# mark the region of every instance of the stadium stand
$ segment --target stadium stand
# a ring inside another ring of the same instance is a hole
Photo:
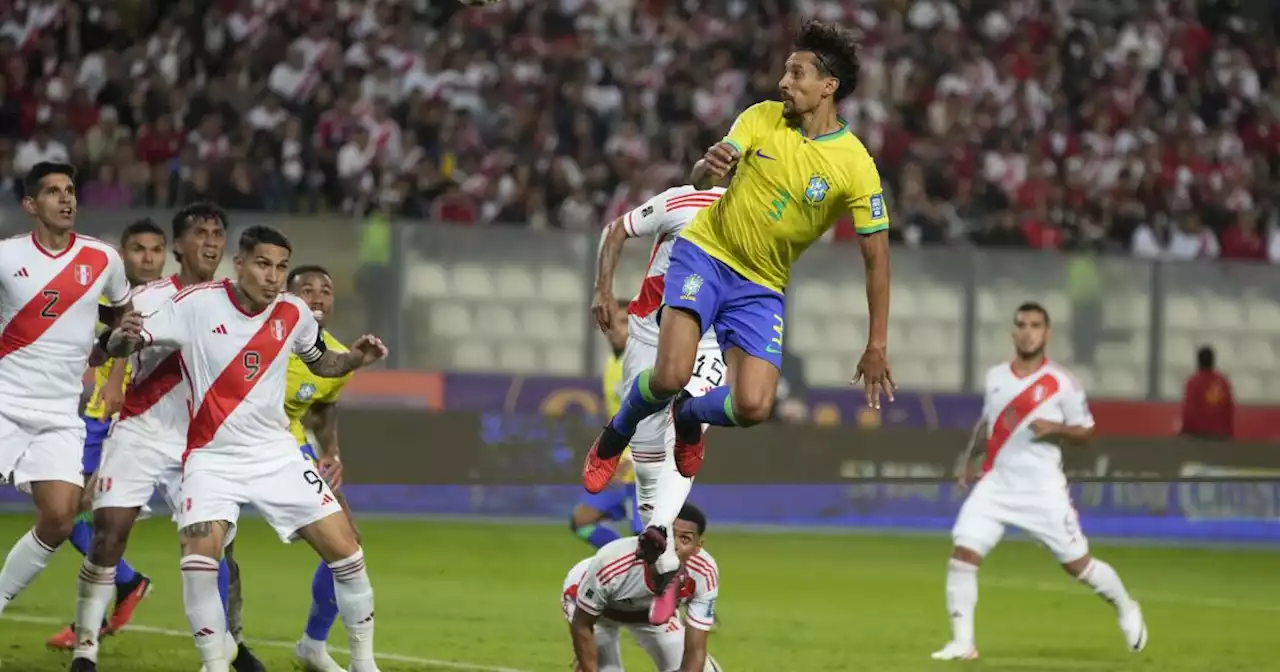
[[[1031,295],[1047,304],[1061,333],[1053,350],[1103,396],[1177,396],[1199,343],[1213,342],[1234,380],[1241,400],[1280,398],[1280,294],[1265,261],[1279,262],[1280,76],[1270,3],[1029,0],[852,2],[814,1],[509,0],[489,10],[457,13],[455,3],[243,0],[134,2],[18,0],[0,7],[0,183],[12,190],[25,167],[40,159],[66,157],[81,169],[85,208],[162,207],[208,196],[238,210],[359,213],[374,203],[401,220],[456,224],[415,227],[406,276],[416,365],[447,369],[582,374],[591,331],[585,316],[593,231],[681,177],[742,107],[771,95],[794,17],[818,15],[865,30],[861,86],[843,110],[882,168],[895,221],[894,363],[903,386],[954,391],[1007,351],[1007,309]],[[789,335],[814,385],[843,383],[861,348],[861,274],[849,250],[833,244],[810,251],[793,280]],[[633,248],[616,293],[625,297],[637,286],[645,255]],[[848,241],[852,230],[838,226],[830,238]]]

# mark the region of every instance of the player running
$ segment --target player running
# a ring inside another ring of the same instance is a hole
[[[340,489],[343,467],[340,457],[338,434],[337,402],[350,374],[335,378],[327,378],[315,374],[297,354],[290,353],[284,406],[290,425],[290,431],[305,457],[310,460],[329,484],[356,532],[357,540],[359,536],[349,505]],[[328,636],[338,616],[333,572],[323,560],[318,566],[312,581],[312,603],[303,635],[295,647],[295,655],[302,668],[311,672],[345,672],[327,651]],[[328,272],[320,266],[310,265],[297,267],[289,273],[286,286],[309,307],[319,326],[320,333],[329,351],[344,353],[348,349],[326,329],[333,310],[333,282]],[[309,441],[304,421],[310,425],[317,442],[314,448]]]
[[[221,549],[234,535],[241,506],[253,504],[285,542],[302,536],[327,563],[335,578],[335,599],[350,638],[351,672],[377,672],[373,656],[374,597],[357,535],[331,488],[299,452],[296,439],[289,433],[284,408],[287,368],[286,348],[300,357],[316,375],[335,379],[386,357],[386,348],[376,336],[360,336],[346,353],[329,349],[309,305],[282,290],[292,248],[285,235],[266,226],[252,226],[242,234],[235,263],[237,278],[187,287],[146,317],[130,314],[109,336],[107,352],[122,357],[142,347],[157,345],[180,350],[184,374],[191,387],[191,416],[183,459],[183,477],[177,497],[181,543],[184,604],[206,672],[229,672],[229,660],[225,649],[226,613],[219,600],[216,576]]]
[[[974,612],[978,598],[977,573],[984,557],[997,545],[1008,525],[1018,526],[1046,545],[1066,571],[1116,607],[1121,630],[1131,651],[1141,651],[1147,643],[1147,631],[1140,607],[1127,592],[1117,572],[1108,564],[1092,557],[1071,500],[1062,466],[1061,448],[1084,445],[1092,438],[1094,422],[1078,380],[1062,367],[1047,360],[1045,349],[1050,335],[1050,316],[1038,303],[1024,303],[1015,312],[1013,334],[1016,356],[1013,362],[991,368],[986,375],[983,412],[962,459],[961,487],[968,487],[976,473],[977,459],[970,459],[980,433],[986,437],[981,476],[961,508],[952,532],[954,544],[946,578],[946,602],[952,625],[952,641],[931,656],[939,660],[969,660],[979,658],[974,635]]]
[[[41,161],[24,176],[22,207],[36,221],[32,232],[0,241],[0,474],[33,498],[36,509],[35,526],[14,545],[0,570],[0,612],[37,577],[57,548],[70,536],[79,510],[84,481],[82,460],[87,430],[79,414],[83,375],[91,360],[102,361],[100,351],[94,356],[95,333],[100,315],[113,324],[121,310],[101,307],[98,300],[105,298],[111,307],[127,307],[129,286],[120,254],[108,243],[73,232],[77,206],[73,166]]]
[[[592,310],[601,329],[609,327],[607,307],[613,305],[612,287],[616,266],[627,238],[644,236],[654,238],[650,259],[639,293],[629,304],[628,336],[623,361],[623,381],[630,388],[638,376],[650,375],[657,358],[659,335],[658,315],[664,291],[664,278],[675,241],[699,212],[717,202],[726,190],[719,188],[701,191],[689,185],[668,189],[607,226],[599,250]],[[630,443],[636,470],[640,514],[652,529],[646,534],[653,539],[647,543],[665,546],[663,530],[668,530],[692,488],[692,479],[682,476],[675,467],[672,455],[675,437],[670,414],[654,414],[640,421]],[[700,339],[693,371],[685,390],[691,395],[702,395],[722,384],[725,368],[715,330],[710,328]],[[666,591],[654,602],[650,622],[656,625],[668,622],[676,609],[675,591]]]
[[[678,594],[688,602],[683,625],[674,614],[669,621],[656,625],[648,623],[647,606],[658,594],[656,569],[638,557],[640,541],[637,537],[622,538],[605,546],[594,556],[579,562],[566,577],[562,595],[563,611],[568,622],[576,660],[575,672],[622,672],[620,629],[628,629],[653,661],[658,672],[700,672],[719,669],[707,652],[708,635],[715,622],[715,603],[718,593],[718,569],[713,557],[701,547],[707,523],[705,516],[697,507],[687,504],[681,508],[672,528],[679,561],[688,570],[679,583]]]
[[[621,521],[629,519],[633,534],[639,534],[643,528],[637,505],[634,465],[629,450],[625,450],[620,460],[620,466],[611,484],[601,492],[582,496],[571,513],[570,526],[575,535],[598,549],[621,537],[613,529],[602,524],[604,520]],[[603,376],[603,396],[610,418],[619,410],[621,388],[625,379],[623,360],[624,351],[629,338],[628,317],[628,302],[613,300],[610,294],[600,310],[593,305],[593,311],[608,316],[601,318],[607,321],[608,327],[602,326],[612,351]]]
[[[742,112],[724,140],[710,148],[692,171],[691,184],[705,190],[737,168],[737,173],[722,197],[701,211],[673,244],[663,288],[656,364],[633,380],[618,412],[593,445],[584,465],[583,484],[590,493],[603,489],[617,468],[618,458],[644,419],[669,408],[675,423],[674,463],[682,476],[694,477],[703,461],[703,425],[750,426],[767,420],[773,407],[783,347],[784,295],[791,267],[803,251],[843,215],[851,211],[866,269],[871,336],[852,380],[865,379],[867,405],[878,409],[882,391],[892,401],[893,385],[886,354],[889,304],[888,215],[875,162],[837,113],[836,103],[856,89],[858,82],[857,44],[851,33],[833,25],[811,20],[801,29],[779,85],[781,102],[762,102]],[[727,385],[721,384],[698,398],[686,390],[693,374],[703,333],[713,328],[728,365]],[[642,536],[645,556],[656,557],[664,578],[674,571],[675,561],[665,550],[663,530],[656,528]]]
[[[94,369],[94,388],[82,414],[86,429],[86,437],[82,460],[85,485],[81,500],[81,511],[72,530],[70,541],[83,556],[88,556],[93,535],[92,516],[92,500],[97,482],[97,473],[101,460],[103,442],[122,405],[130,367],[125,360],[110,359]],[[127,226],[121,236],[122,259],[129,284],[135,288],[156,280],[162,274],[167,241],[163,230],[150,219],[141,219]],[[137,572],[122,556],[116,564],[115,580],[115,607],[102,629],[112,634],[128,623],[136,606],[149,593],[151,578]],[[71,650],[76,643],[73,623],[48,639],[46,643],[52,649]]]

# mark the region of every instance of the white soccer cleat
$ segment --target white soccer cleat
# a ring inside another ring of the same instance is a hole
[[[947,644],[940,650],[931,654],[931,658],[935,660],[976,660],[980,657],[977,650],[972,644],[964,644],[953,641]]]
[[[307,672],[346,672],[345,668],[341,667],[328,653],[326,643],[312,640],[305,636],[296,643],[295,654],[296,660],[300,667]]]
[[[1127,607],[1118,609],[1118,615],[1119,625],[1124,635],[1128,647],[1131,652],[1141,652],[1145,647],[1148,640],[1148,634],[1146,624],[1140,606],[1135,602],[1131,602]]]

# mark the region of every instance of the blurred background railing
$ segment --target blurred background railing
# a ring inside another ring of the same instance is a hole
[[[896,377],[902,389],[935,392],[977,392],[984,369],[1009,357],[1011,312],[1021,301],[1036,300],[1048,307],[1054,328],[1051,356],[1072,369],[1096,398],[1176,400],[1195,365],[1196,347],[1214,345],[1220,368],[1231,378],[1239,402],[1280,403],[1280,270],[1267,264],[1215,261],[1159,262],[1112,256],[951,247],[931,249],[894,247],[890,349]],[[364,329],[387,335],[396,346],[393,367],[443,371],[580,377],[597,375],[607,352],[588,315],[598,234],[508,226],[464,227],[333,216],[233,213],[231,246],[239,230],[251,224],[270,224],[288,233],[295,246],[294,263],[319,263],[331,270],[339,293],[335,331],[346,338]],[[841,386],[852,372],[867,335],[862,263],[855,246],[833,243],[812,247],[796,268],[789,291],[787,350],[798,358],[808,386]],[[148,214],[167,225],[169,211],[121,210],[85,211],[80,215],[80,230],[113,241],[125,224]],[[627,246],[613,289],[619,298],[636,292],[650,254],[649,240],[635,240]],[[17,209],[0,210],[0,227],[11,234],[27,227],[27,220]],[[224,270],[230,272],[234,248],[229,247]]]

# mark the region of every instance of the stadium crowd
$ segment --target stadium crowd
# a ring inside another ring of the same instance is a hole
[[[729,127],[737,110],[773,94],[795,17],[812,15],[858,26],[864,31],[861,84],[843,112],[878,161],[893,203],[894,237],[911,245],[969,241],[986,246],[1127,250],[1142,257],[1280,259],[1280,57],[1271,20],[1244,14],[1270,5],[1220,1],[902,0],[859,2],[828,0],[509,0],[485,11],[458,12],[459,3],[433,0],[158,0],[7,0],[0,3],[0,177],[7,189],[37,160],[67,158],[81,170],[81,202],[88,207],[161,206],[212,197],[231,209],[290,211],[355,210],[376,202],[408,218],[589,230],[682,178],[694,160]],[[837,227],[832,237],[852,238],[851,228]]]

